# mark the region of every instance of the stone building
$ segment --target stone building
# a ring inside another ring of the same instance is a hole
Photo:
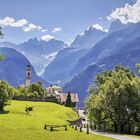
[[[54,85],[52,85],[47,88],[46,89],[46,101],[49,102],[55,102],[60,104],[65,105],[67,99],[68,93],[63,93],[63,89],[61,87]],[[78,95],[79,94],[71,93],[70,94],[72,103],[72,107],[77,107],[78,101],[79,103]]]

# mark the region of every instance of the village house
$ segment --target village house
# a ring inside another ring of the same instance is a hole
[[[77,107],[78,101],[79,103],[78,95],[77,94],[68,92],[69,93],[63,93],[63,89],[60,87],[55,85],[51,85],[47,88],[46,89],[46,93],[47,91],[46,97],[46,101],[51,102],[56,102],[62,105],[65,105],[67,98],[68,94],[70,94],[72,103],[72,107]]]
[[[62,88],[58,86],[53,85],[55,86],[51,85],[49,87],[45,89],[46,93],[46,98],[44,99],[48,102],[51,102],[60,103],[60,93],[62,93]]]

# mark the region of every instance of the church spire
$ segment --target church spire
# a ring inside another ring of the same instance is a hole
[[[31,84],[31,67],[32,66],[28,65],[26,67],[26,80],[25,85],[28,86]]]

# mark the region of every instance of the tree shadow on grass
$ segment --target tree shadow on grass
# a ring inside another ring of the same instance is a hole
[[[4,111],[0,111],[0,115],[3,114],[7,114],[11,111],[7,111],[3,110]]]

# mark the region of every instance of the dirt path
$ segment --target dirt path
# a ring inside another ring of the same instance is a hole
[[[126,136],[114,134],[107,133],[101,132],[97,132],[90,130],[90,133],[97,134],[108,137],[114,138],[118,140],[140,140],[140,139],[136,138],[134,138]]]

